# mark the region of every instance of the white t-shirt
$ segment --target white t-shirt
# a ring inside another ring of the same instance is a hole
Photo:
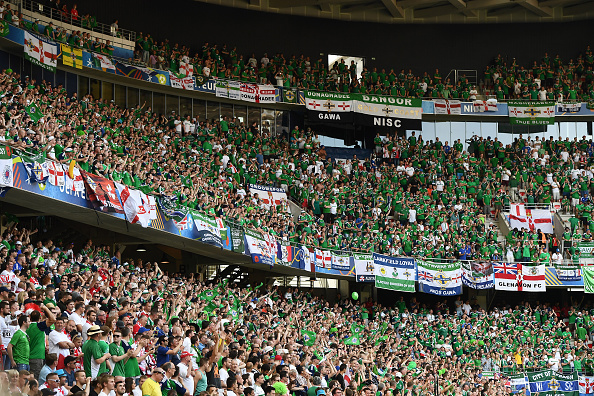
[[[58,346],[58,343],[66,341],[69,341],[67,335],[61,332],[54,330],[49,334],[48,340],[49,346],[49,353],[54,353],[58,355],[67,356],[71,353],[68,348],[63,349]]]
[[[227,379],[229,378],[229,376],[228,371],[225,369],[223,368],[219,370],[219,372],[221,384],[224,384],[226,388]]]
[[[83,326],[85,324],[85,320],[78,314],[75,312],[71,314],[70,314],[68,318],[68,320],[73,320],[77,326],[79,325]]]
[[[0,329],[2,344],[6,350],[12,337],[18,328],[17,326],[7,325],[5,318],[1,317],[0,318]]]
[[[179,377],[182,381],[182,385],[187,391],[191,393],[193,392],[194,384],[194,380],[192,376],[188,372],[189,367],[183,363],[179,363],[178,365],[179,371]]]
[[[436,190],[440,192],[442,192],[444,191],[444,187],[445,183],[443,181],[439,180],[435,183],[436,186]]]
[[[255,396],[265,395],[265,392],[261,386],[257,385],[255,385],[254,388]]]

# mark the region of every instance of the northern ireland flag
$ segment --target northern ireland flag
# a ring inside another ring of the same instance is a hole
[[[501,263],[494,263],[493,267],[495,284],[495,290],[515,291],[538,292],[546,292],[545,273],[545,265],[534,265],[527,263]]]
[[[57,45],[41,37],[25,31],[24,34],[24,52],[25,58],[29,60],[32,63],[49,70],[55,73],[57,65],[58,50]]]
[[[434,100],[434,114],[461,114],[461,102],[458,100]]]
[[[473,101],[474,109],[475,112],[495,112],[498,110],[497,101],[494,99],[490,99],[485,101],[481,100],[475,100]]]
[[[51,185],[58,186],[65,186],[65,172],[62,166],[62,164],[51,161],[48,165],[48,170],[49,176],[48,180]]]
[[[315,249],[315,263],[316,267],[331,269],[332,265],[332,256],[330,251],[318,249]]]
[[[192,221],[190,217],[190,214],[188,213],[179,221],[177,221],[173,220],[175,224],[180,231],[182,231],[190,229],[190,228]]]
[[[579,385],[579,391],[580,395],[593,394],[594,392],[594,377],[590,376],[580,376],[578,377]]]
[[[549,210],[537,209],[526,209],[523,204],[512,204],[510,214],[510,225],[512,229],[516,228],[520,230],[524,228],[532,231],[536,230],[540,230],[545,233],[549,234],[553,234],[553,223],[551,214]]]
[[[183,76],[184,77],[190,77],[193,75],[194,71],[193,65],[191,63],[187,63],[183,61],[180,61],[179,70],[179,74]]]

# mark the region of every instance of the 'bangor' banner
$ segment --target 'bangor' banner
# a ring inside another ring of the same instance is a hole
[[[458,295],[462,293],[462,276],[459,262],[441,263],[432,263],[420,260],[417,260],[419,287],[419,291],[426,293],[445,296]]]
[[[546,370],[534,373],[528,372],[527,374],[529,385],[530,393],[537,393],[541,396],[579,396],[578,373],[576,372],[565,374],[559,373],[552,370]]]
[[[357,282],[375,282],[374,267],[373,255],[369,254],[365,254],[353,253],[354,262],[356,279]]]
[[[415,260],[411,258],[397,258],[373,253],[373,265],[375,272],[375,286],[378,288],[408,292],[415,292],[415,278],[416,280]]]
[[[508,112],[510,124],[515,125],[550,125],[554,124],[555,116],[555,101],[508,101]]]
[[[356,122],[363,125],[367,125],[379,127],[389,127],[418,130],[422,129],[422,99],[398,98],[387,96],[356,94],[350,94],[353,101],[353,110],[356,114]]]

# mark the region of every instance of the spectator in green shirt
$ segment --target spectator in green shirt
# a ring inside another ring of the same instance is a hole
[[[18,319],[19,330],[16,331],[12,337],[7,349],[7,354],[9,357],[12,367],[16,368],[17,371],[25,370],[29,371],[30,367],[29,365],[30,351],[29,337],[26,332],[30,324],[29,316],[21,315]]]

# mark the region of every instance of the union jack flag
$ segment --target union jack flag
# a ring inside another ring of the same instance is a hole
[[[430,272],[424,271],[420,271],[418,274],[418,280],[421,281],[432,282],[433,280],[433,276]]]
[[[494,273],[497,274],[504,274],[517,275],[517,264],[511,263],[495,263],[493,266]]]

